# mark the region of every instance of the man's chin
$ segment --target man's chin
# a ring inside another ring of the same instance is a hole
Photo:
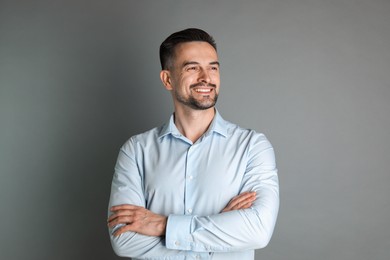
[[[211,102],[191,102],[191,106],[193,109],[200,110],[208,110],[206,109],[214,108],[214,107],[216,103],[217,102],[213,101]]]
[[[200,110],[206,110],[214,107],[217,101],[217,97],[211,98],[210,97],[205,100],[197,101],[199,100],[192,100],[192,102],[191,102],[194,107]]]
[[[200,100],[193,98],[194,97],[184,100],[186,99],[177,99],[179,102],[195,110],[207,110],[213,108],[214,108],[215,105],[217,100],[217,96],[213,98],[208,97],[201,100]]]
[[[214,104],[213,106],[202,107],[198,107],[194,108],[193,106],[193,108],[197,110],[206,110],[214,108]]]

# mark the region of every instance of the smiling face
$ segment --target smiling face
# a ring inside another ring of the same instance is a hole
[[[215,49],[208,42],[195,41],[191,42],[181,43],[175,47],[175,53],[172,66],[169,70],[163,70],[160,75],[163,82],[166,88],[171,91],[176,109],[181,108],[189,108],[197,110],[205,110],[214,107],[218,97],[220,83],[219,66],[218,57]]]

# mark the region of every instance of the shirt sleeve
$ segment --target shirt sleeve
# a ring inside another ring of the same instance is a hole
[[[115,171],[112,182],[110,199],[109,204],[109,208],[112,206],[124,204],[131,204],[145,207],[145,200],[143,190],[142,178],[135,161],[135,156],[136,148],[132,139],[130,139],[120,150],[115,167]],[[140,259],[152,259],[164,257],[171,259],[185,255],[187,253],[178,249],[168,249],[165,245],[165,239],[162,237],[147,236],[139,234],[135,232],[126,232],[117,237],[112,234],[122,225],[118,225],[108,231],[113,249],[116,254],[123,257],[130,257]],[[108,215],[112,214],[111,213],[108,208]]]
[[[263,248],[269,243],[275,226],[279,207],[279,186],[277,172],[273,147],[271,145],[264,135],[257,134],[253,137],[254,141],[248,146],[247,159],[247,165],[241,186],[241,192],[250,191],[256,191],[256,199],[251,208],[247,209],[231,211],[208,216],[170,215],[168,219],[166,235],[166,247],[171,249],[182,250],[191,250],[197,252],[224,252]]]

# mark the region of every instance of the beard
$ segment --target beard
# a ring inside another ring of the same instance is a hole
[[[190,97],[185,97],[182,95],[176,90],[175,91],[175,96],[177,101],[193,109],[198,110],[205,110],[214,107],[218,99],[218,95],[215,91],[215,85],[211,84],[208,85],[214,87],[214,98],[209,95],[207,95],[203,96],[201,100],[196,99],[193,95],[188,96]],[[200,85],[201,84],[195,84],[189,87],[193,88]]]

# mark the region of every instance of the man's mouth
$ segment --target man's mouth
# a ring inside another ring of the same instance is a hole
[[[212,92],[212,89],[208,88],[194,88],[194,91],[198,93],[208,93]]]
[[[207,94],[211,93],[216,87],[216,85],[211,83],[207,84],[201,83],[197,83],[190,86],[196,93]]]

